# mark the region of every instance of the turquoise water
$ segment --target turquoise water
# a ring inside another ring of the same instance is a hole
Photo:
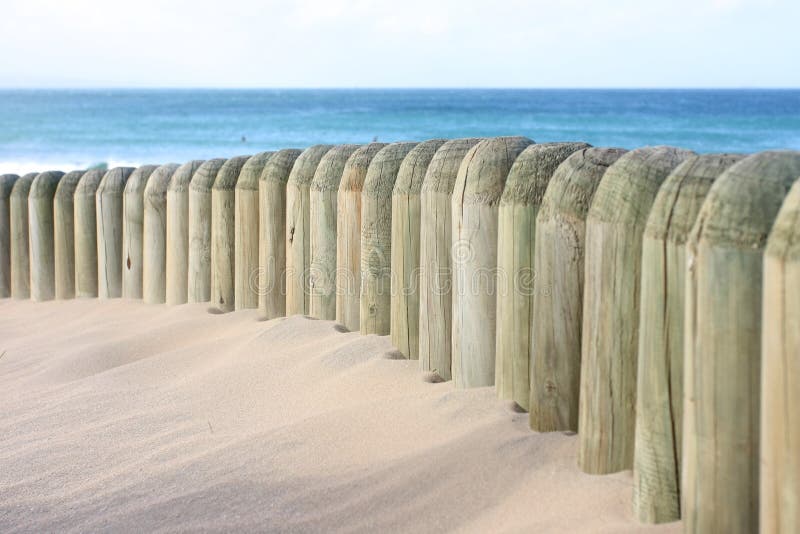
[[[537,141],[583,140],[598,146],[632,147],[666,143],[703,152],[751,152],[768,149],[800,149],[800,90],[88,90],[0,91],[0,172],[79,168],[106,161],[109,165],[175,162],[252,153],[263,150],[288,147],[304,147],[317,143],[360,143],[372,141],[420,140],[437,137],[525,135]]]

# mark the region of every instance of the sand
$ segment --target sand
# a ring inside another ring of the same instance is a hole
[[[344,332],[337,323],[298,317],[259,322],[256,309],[215,316],[202,303],[169,307],[138,302],[85,300],[39,303],[4,299],[0,309],[0,532],[229,530],[357,532],[391,531],[540,532],[679,532],[679,522],[652,528],[636,523],[632,516],[630,471],[604,477],[581,474],[576,466],[577,436],[529,431],[527,414],[513,412],[489,387],[457,392],[450,383],[426,382],[416,362],[397,359],[387,337]]]

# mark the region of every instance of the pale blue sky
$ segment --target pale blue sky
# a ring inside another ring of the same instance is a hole
[[[2,0],[0,14],[0,87],[800,87],[800,0],[549,0],[400,0],[390,1],[348,0],[171,0]]]

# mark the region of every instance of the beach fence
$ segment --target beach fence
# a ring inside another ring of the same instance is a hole
[[[683,520],[687,532],[797,532],[800,511],[800,419],[794,410],[800,399],[800,292],[800,153],[785,151],[742,155],[694,153],[674,147],[646,147],[628,151],[576,142],[536,144],[525,136],[311,147],[160,166],[0,176],[0,297],[35,300],[127,297],[153,304],[210,303],[216,313],[256,307],[263,320],[296,313],[339,322],[345,329],[369,335],[389,335],[403,356],[458,388],[491,387],[517,411],[528,411],[531,430],[577,432],[577,465],[588,474],[633,470],[632,512],[644,523]]]

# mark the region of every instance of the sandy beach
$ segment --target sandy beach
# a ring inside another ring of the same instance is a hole
[[[416,362],[397,359],[387,337],[347,333],[336,323],[297,317],[260,322],[255,311],[211,315],[206,305],[154,306],[132,301],[85,300],[39,303],[4,299],[0,305],[0,529],[5,532],[81,531],[212,531],[227,530],[359,532],[390,531],[678,532],[678,523],[649,528],[635,522],[631,510],[632,475],[588,476],[576,468],[576,437],[560,433],[538,434],[528,430],[527,416],[496,400],[493,387],[456,391],[451,384],[426,381]]]

